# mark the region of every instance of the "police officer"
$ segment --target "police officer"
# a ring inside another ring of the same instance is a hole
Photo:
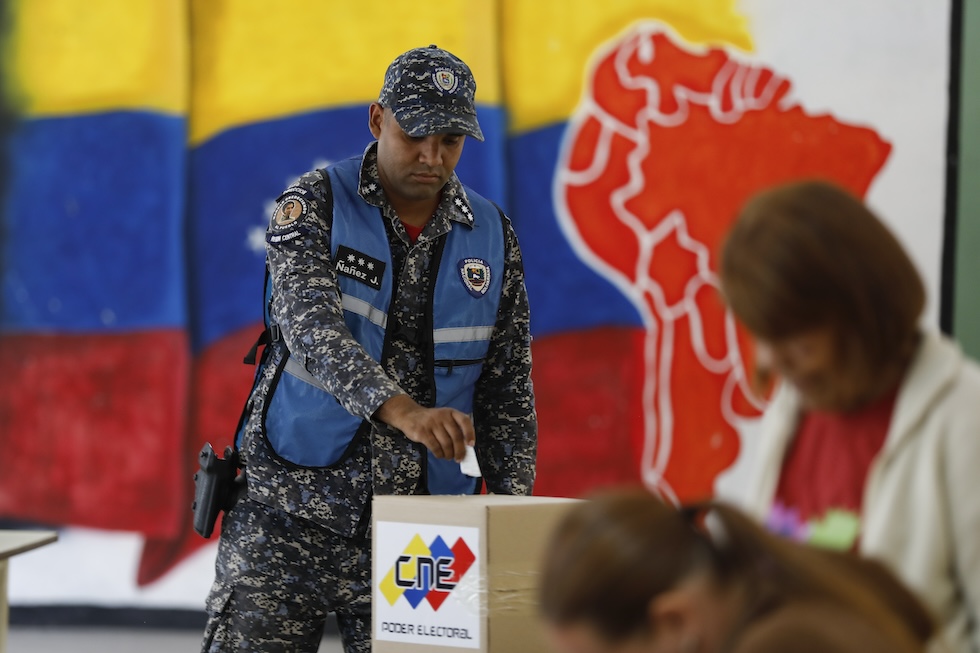
[[[209,616],[202,651],[317,651],[328,612],[335,612],[346,652],[369,652],[371,635],[370,502],[373,494],[479,493],[479,475],[492,493],[531,494],[538,433],[532,387],[528,305],[520,250],[510,222],[495,205],[461,184],[454,171],[467,137],[483,140],[474,105],[475,81],[467,64],[445,50],[430,46],[400,54],[388,67],[378,102],[369,105],[369,128],[375,138],[361,156],[308,173],[282,193],[267,233],[269,339],[237,442],[245,468],[248,489],[223,520],[214,583],[207,602]]]

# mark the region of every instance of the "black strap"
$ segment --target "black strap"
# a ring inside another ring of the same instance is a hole
[[[324,212],[323,219],[327,222],[327,226],[332,228],[333,212],[333,193],[329,173],[326,168],[321,168],[317,170],[321,173],[322,179],[318,183],[323,194],[324,198]]]
[[[279,339],[281,336],[278,325],[274,324],[263,330],[246,354],[243,360],[244,364],[252,365],[256,364],[257,358],[257,351],[260,346],[266,346]]]

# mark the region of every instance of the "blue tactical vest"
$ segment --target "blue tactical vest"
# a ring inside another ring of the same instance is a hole
[[[431,350],[436,407],[451,407],[472,415],[474,390],[482,369],[497,316],[504,268],[504,244],[501,216],[493,204],[472,192],[468,193],[475,219],[473,228],[454,221],[445,241],[435,278],[431,320],[431,340],[422,348]],[[346,160],[328,169],[334,196],[330,251],[337,270],[346,326],[371,357],[381,362],[387,342],[388,313],[394,290],[391,253],[383,219],[377,208],[366,203],[357,193],[360,158]],[[264,422],[266,436],[278,456],[303,467],[327,467],[341,459],[364,420],[351,414],[295,359],[290,357],[268,400]],[[428,491],[433,494],[473,493],[477,479],[463,475],[455,461],[437,459],[429,452],[426,478]]]

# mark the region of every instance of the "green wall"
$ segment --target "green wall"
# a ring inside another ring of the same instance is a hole
[[[964,349],[974,357],[980,359],[980,0],[963,0],[963,42],[961,64],[961,97],[959,126],[960,152],[958,171],[958,198],[952,330],[955,336],[962,344]]]

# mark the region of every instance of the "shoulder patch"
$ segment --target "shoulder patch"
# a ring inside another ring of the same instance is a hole
[[[298,194],[290,194],[281,198],[276,208],[272,221],[275,228],[283,228],[293,224],[305,216],[309,210],[308,202]]]
[[[279,198],[266,235],[266,241],[271,244],[276,244],[295,239],[301,235],[301,223],[311,211],[311,200],[306,199],[310,191],[300,187],[290,187]]]

